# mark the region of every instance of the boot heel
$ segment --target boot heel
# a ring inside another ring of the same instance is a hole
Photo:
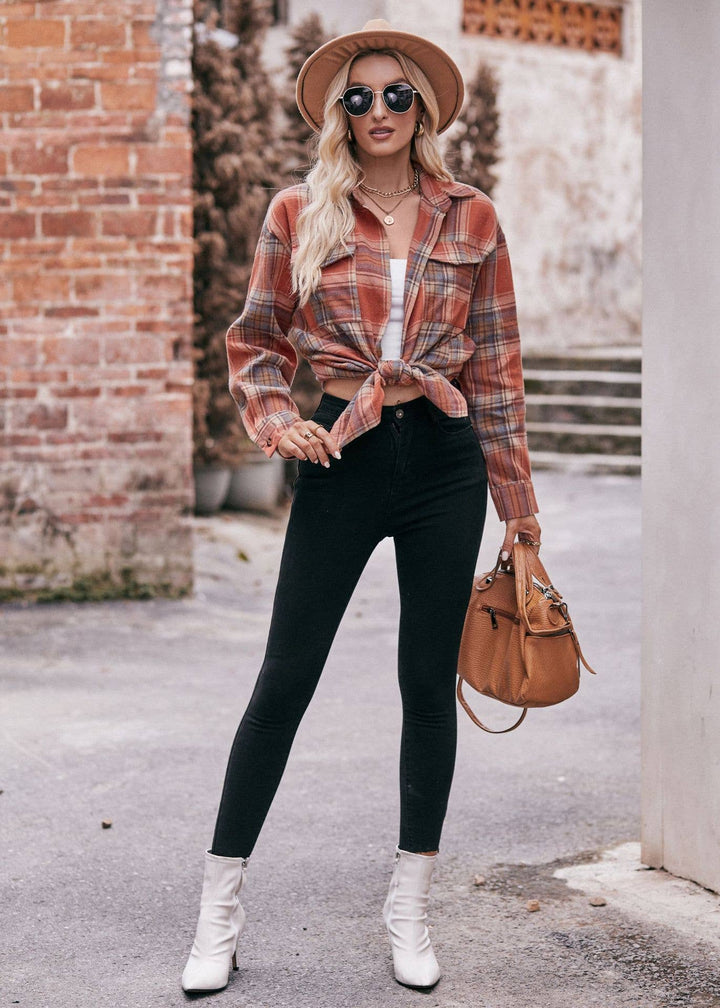
[[[237,960],[237,952],[233,952],[232,959],[232,969],[235,971],[239,970],[238,969]]]

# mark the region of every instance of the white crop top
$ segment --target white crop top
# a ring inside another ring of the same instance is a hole
[[[401,359],[403,321],[404,317],[404,289],[407,260],[390,258],[391,283],[392,291],[390,316],[385,330],[381,339],[381,359],[392,360]]]

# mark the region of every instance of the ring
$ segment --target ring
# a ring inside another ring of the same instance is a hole
[[[313,432],[309,431],[304,431],[303,436],[307,439],[311,438],[313,436]]]
[[[529,545],[536,547],[541,547],[541,541],[522,539],[517,540],[521,543]]]

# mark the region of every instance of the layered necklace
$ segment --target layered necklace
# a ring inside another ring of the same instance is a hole
[[[419,184],[420,175],[419,171],[416,167],[414,170],[413,182],[404,189],[388,192],[381,191],[360,183],[360,188],[371,202],[380,210],[383,215],[383,223],[388,226],[394,225],[395,221],[393,214],[404,200],[413,192],[416,190]],[[389,210],[381,206],[369,193],[375,193],[384,198],[392,198],[396,196],[400,196],[400,198]]]

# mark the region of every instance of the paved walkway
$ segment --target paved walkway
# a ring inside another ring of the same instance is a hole
[[[628,895],[627,880],[636,870],[638,833],[639,583],[639,483],[635,478],[538,473],[546,564],[570,603],[586,654],[600,675],[584,677],[579,695],[558,708],[532,712],[518,733],[492,738],[476,729],[461,712],[458,768],[432,900],[433,935],[445,976],[430,995],[395,985],[380,915],[396,837],[396,769],[400,711],[393,671],[397,610],[391,543],[378,548],[352,600],[316,697],[298,735],[285,778],[251,863],[245,902],[249,920],[239,971],[212,1004],[242,1008],[387,1008],[391,1005],[505,1008],[654,1008],[719,1005],[717,902],[692,915],[694,887],[654,872],[664,893],[681,884],[683,929],[675,929],[672,910],[659,914],[651,886]],[[3,608],[2,719],[0,762],[1,899],[0,1004],[32,1008],[174,1008],[190,1001],[179,991],[179,977],[194,929],[204,848],[209,842],[227,751],[262,657],[284,519],[225,515],[197,522],[197,593],[191,600]],[[501,538],[499,524],[488,525],[480,567],[491,567]],[[613,875],[582,876],[604,850],[615,849]],[[539,899],[540,912],[527,912],[528,899]],[[589,906],[599,890],[607,906]]]

